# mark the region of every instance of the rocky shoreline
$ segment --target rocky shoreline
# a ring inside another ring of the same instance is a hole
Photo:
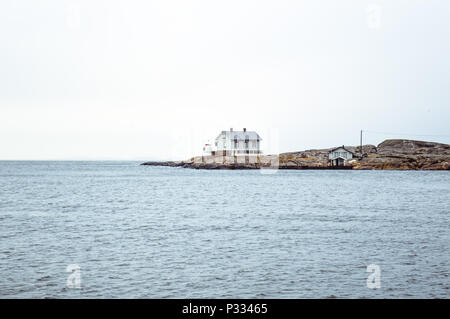
[[[328,164],[328,153],[331,149],[322,149],[283,153],[279,155],[268,155],[241,157],[227,156],[197,156],[185,161],[145,162],[140,165],[157,166],[178,167],[198,169],[292,169],[334,169],[377,170],[450,170],[450,145],[432,142],[397,139],[389,139],[376,146],[372,145],[364,145],[362,149],[362,158],[360,147],[350,146],[344,146],[356,154],[355,158],[347,163],[345,167],[333,167]]]

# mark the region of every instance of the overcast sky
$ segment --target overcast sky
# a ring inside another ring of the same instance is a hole
[[[179,0],[150,1],[6,0],[0,2],[0,159],[183,159],[199,153],[203,143],[229,128],[255,130],[262,136],[266,153],[358,144],[360,129],[369,131],[364,135],[364,143],[377,144],[387,138],[408,138],[450,143],[450,2],[445,0],[373,0],[249,1]]]

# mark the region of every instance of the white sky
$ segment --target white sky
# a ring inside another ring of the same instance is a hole
[[[408,138],[450,143],[450,18],[450,2],[433,0],[313,0],[309,1],[215,0],[151,1],[5,0],[0,3],[0,159],[182,159],[201,153],[202,143],[229,128],[257,130],[264,140],[266,153],[359,144],[359,130],[396,133],[389,135],[366,133],[364,143],[377,144],[387,138]]]

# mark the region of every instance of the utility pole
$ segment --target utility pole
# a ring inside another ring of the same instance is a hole
[[[360,155],[362,160],[363,154],[363,141],[362,143],[363,135],[363,130],[361,130],[360,135]]]

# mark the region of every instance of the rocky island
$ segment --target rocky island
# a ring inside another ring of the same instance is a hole
[[[350,160],[343,166],[336,167],[330,166],[328,154],[333,149],[318,149],[284,153],[277,155],[239,156],[197,156],[185,161],[146,162],[141,165],[179,167],[201,169],[258,169],[263,168],[286,169],[328,169],[383,170],[450,170],[450,145],[432,142],[398,139],[388,139],[376,146],[372,145],[363,145],[362,150],[360,146],[345,146],[345,148],[355,154],[354,158]]]

